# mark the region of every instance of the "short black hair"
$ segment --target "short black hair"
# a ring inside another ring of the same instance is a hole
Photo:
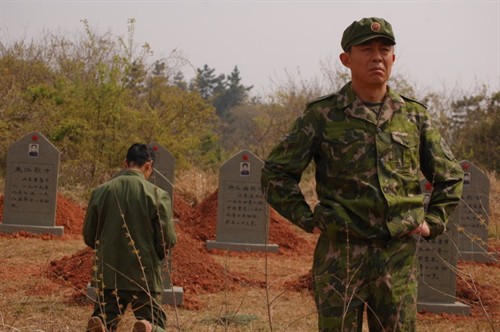
[[[138,143],[134,143],[127,151],[126,160],[128,164],[133,164],[136,166],[141,167],[147,162],[155,160],[155,154],[153,149],[149,146],[145,144]]]

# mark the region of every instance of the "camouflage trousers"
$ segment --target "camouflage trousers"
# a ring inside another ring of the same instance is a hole
[[[369,242],[351,239],[342,241],[330,239],[322,233],[319,238],[314,254],[313,271],[314,295],[318,313],[319,331],[362,331],[363,311],[367,310],[368,323],[370,331],[414,331],[416,323],[417,273],[418,265],[416,257],[416,243],[412,237],[406,237],[385,242]]]

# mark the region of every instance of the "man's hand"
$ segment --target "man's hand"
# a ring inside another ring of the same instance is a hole
[[[420,235],[424,237],[430,236],[430,230],[429,226],[425,220],[423,223],[418,226],[420,227],[418,227],[409,233],[409,235],[413,235],[415,234]]]

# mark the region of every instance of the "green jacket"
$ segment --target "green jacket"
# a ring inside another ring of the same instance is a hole
[[[96,251],[96,258],[93,282],[94,288],[107,289],[132,290],[150,292],[162,292],[162,276],[163,260],[166,249],[170,248],[177,242],[172,218],[171,203],[168,193],[146,180],[143,174],[134,170],[125,170],[122,174],[103,184],[94,190],[89,201],[83,228],[83,235],[85,243]]]
[[[281,214],[306,231],[311,232],[315,225],[331,238],[344,238],[347,230],[355,238],[382,240],[403,236],[426,220],[431,229],[431,238],[443,233],[449,215],[460,199],[462,187],[463,171],[438,131],[433,125],[429,114],[424,106],[389,89],[378,116],[361,102],[348,83],[337,93],[319,99],[308,104],[303,115],[297,119],[291,130],[269,155],[262,172],[262,187],[269,203]],[[302,173],[311,160],[315,162],[316,189],[319,202],[312,212],[298,187]],[[432,184],[434,189],[426,213],[423,204],[424,198],[419,183],[421,172]]]

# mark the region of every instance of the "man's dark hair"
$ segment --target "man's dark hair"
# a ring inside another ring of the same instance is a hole
[[[129,165],[134,165],[140,167],[142,167],[145,163],[155,159],[155,154],[152,148],[144,144],[135,143],[127,150],[126,160]]]

